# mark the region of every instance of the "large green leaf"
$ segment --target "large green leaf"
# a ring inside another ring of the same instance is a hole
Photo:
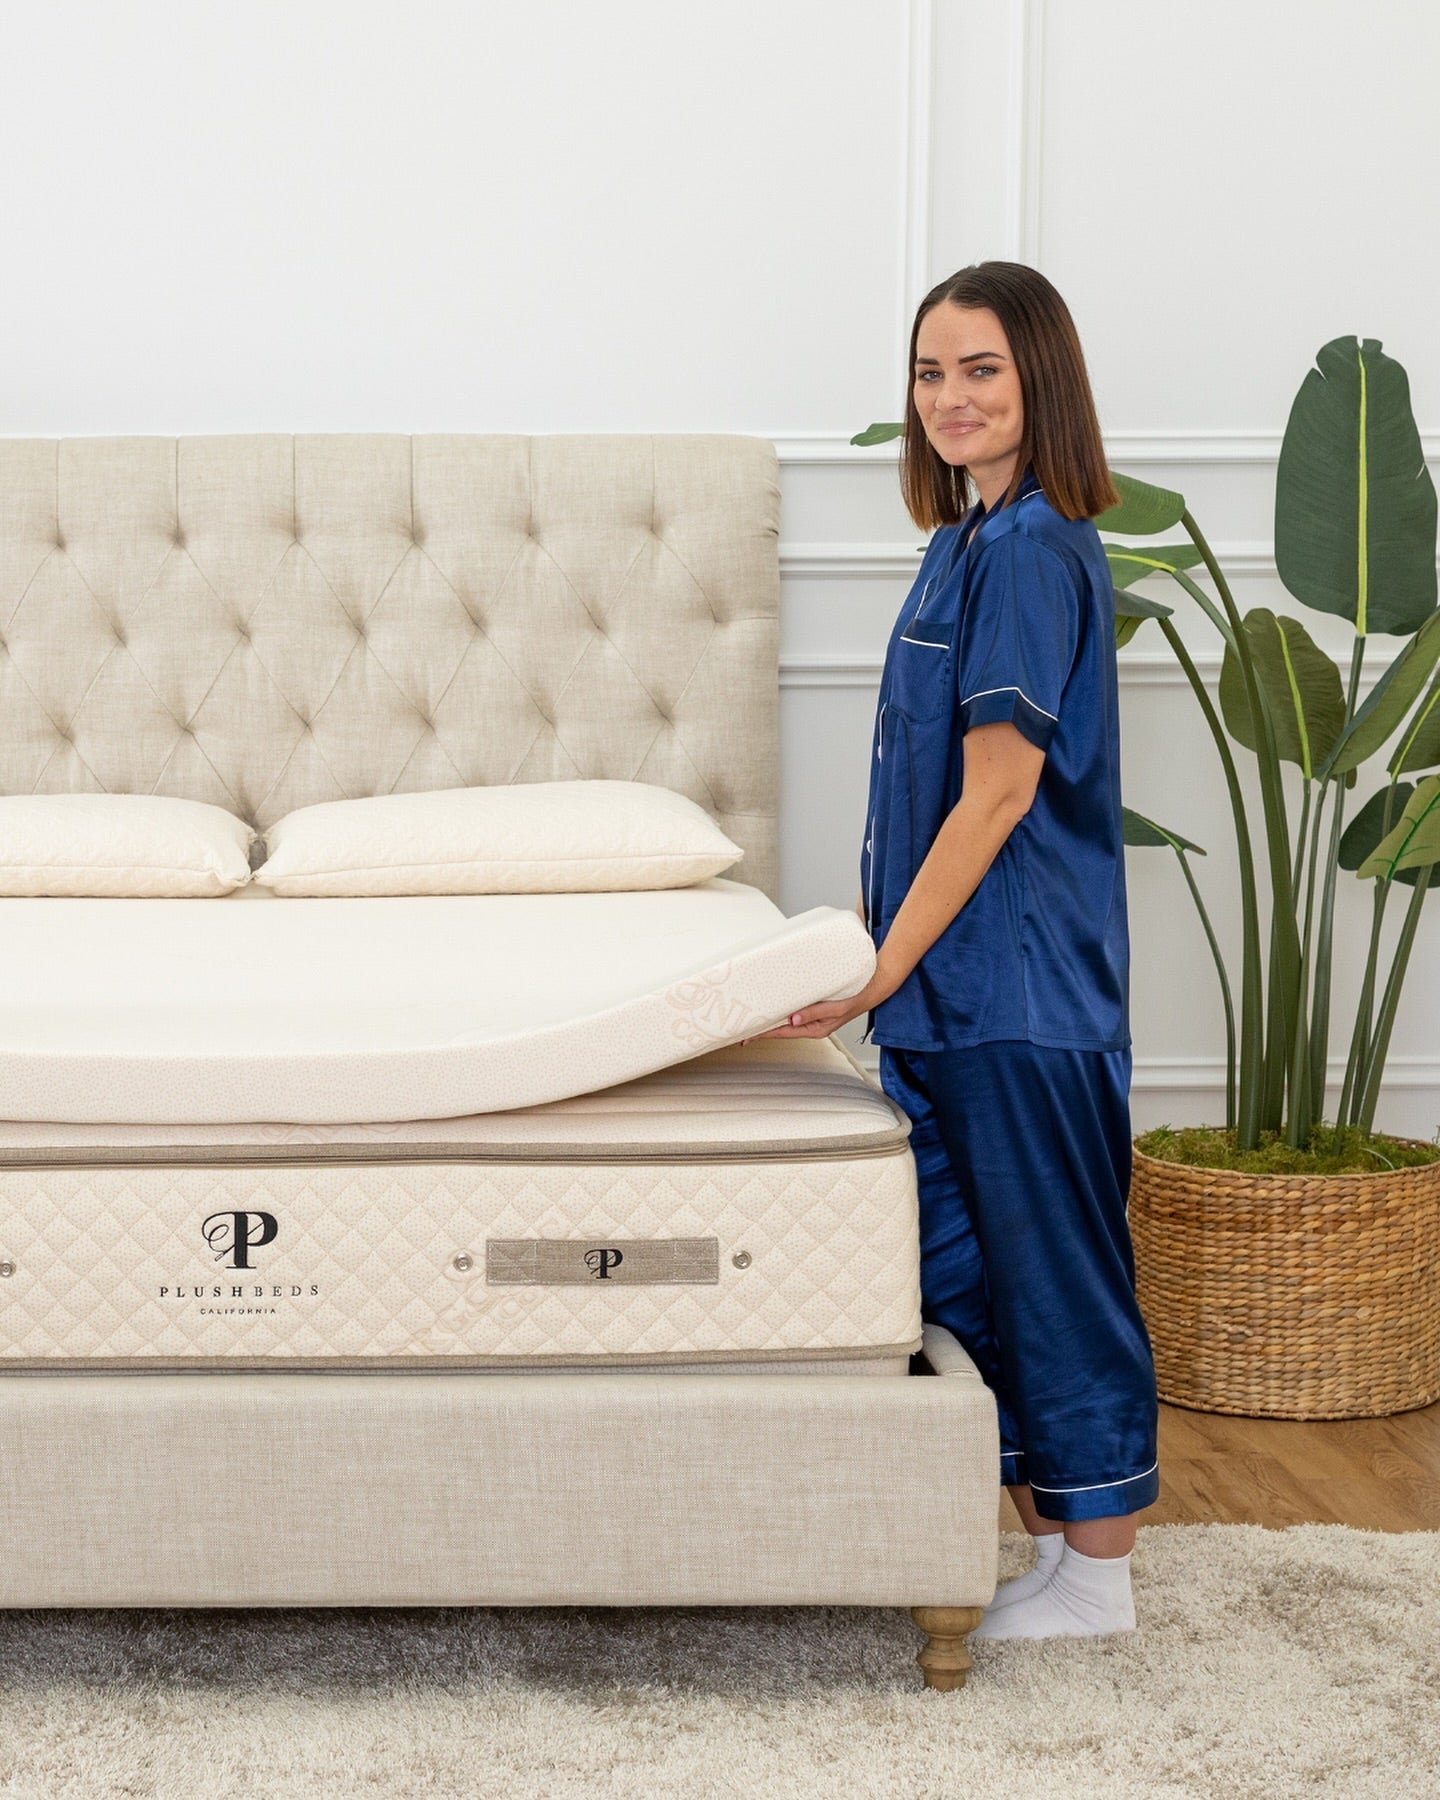
[[[1277,752],[1281,759],[1297,763],[1308,780],[1329,756],[1344,724],[1345,704],[1340,672],[1333,660],[1317,647],[1299,620],[1255,607],[1243,621],[1258,683],[1273,721]],[[1256,749],[1242,673],[1235,651],[1227,645],[1221,673],[1220,697],[1225,723],[1232,736],[1247,748]]]
[[[1111,470],[1110,475],[1120,499],[1120,504],[1097,516],[1094,521],[1098,530],[1140,536],[1152,536],[1168,530],[1180,522],[1186,510],[1185,497],[1173,491],[1154,486]]]
[[[891,441],[903,435],[904,425],[899,423],[873,423],[849,440],[852,446],[867,447]]]
[[[1161,826],[1130,808],[1122,806],[1122,827],[1124,844],[1133,847],[1168,847],[1177,850],[1205,856],[1205,851],[1179,834]]]
[[[1408,380],[1402,365],[1383,354],[1379,341],[1344,337],[1324,345],[1298,391],[1284,436],[1277,473],[1275,545],[1278,571],[1288,591],[1306,605],[1351,619],[1359,632],[1410,633],[1436,608],[1436,497],[1409,402]]]
[[[1108,543],[1103,545],[1114,585],[1122,590],[1148,576],[1173,570],[1190,568],[1204,561],[1202,553],[1192,542],[1142,547]]]
[[[1326,773],[1342,773],[1353,769],[1373,755],[1397,728],[1424,685],[1440,655],[1440,610],[1432,615],[1389,665],[1336,743]]]
[[[1400,821],[1359,868],[1360,877],[1395,878],[1407,870],[1431,867],[1440,861],[1440,774],[1424,779],[1411,794]]]
[[[1171,617],[1174,610],[1159,603],[1116,588],[1113,594],[1115,618],[1115,641],[1117,648],[1128,644],[1146,620]]]
[[[1392,775],[1415,772],[1440,763],[1440,676],[1437,676],[1403,732],[1389,763],[1389,770]]]
[[[1388,798],[1392,824],[1400,818],[1414,791],[1413,783],[1401,781],[1396,783],[1392,794],[1388,785],[1378,790],[1356,814],[1342,835],[1337,858],[1340,868],[1358,871],[1376,849],[1385,835],[1385,812]],[[1412,887],[1418,880],[1419,870],[1407,870],[1396,879]]]
[[[1167,618],[1173,616],[1174,609],[1150,598],[1116,588],[1112,595],[1115,613],[1119,616],[1139,620]]]

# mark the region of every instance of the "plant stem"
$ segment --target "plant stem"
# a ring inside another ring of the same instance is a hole
[[[1310,835],[1299,986],[1299,1002],[1296,1012],[1289,1087],[1290,1099],[1287,1141],[1294,1149],[1307,1143],[1316,1118],[1311,1105],[1312,1087],[1309,1064],[1310,1036],[1306,1005],[1310,977],[1317,867],[1324,799],[1323,784],[1320,799],[1316,806]]]
[[[1430,878],[1434,867],[1432,863],[1419,870],[1393,959],[1377,1023],[1358,1122],[1365,1137],[1371,1133],[1398,1003]]]
[[[1262,1125],[1277,1132],[1283,1129],[1287,1075],[1296,1014],[1301,1003],[1299,930],[1296,914],[1296,888],[1290,881],[1288,813],[1283,780],[1268,703],[1260,696],[1261,740],[1265,748],[1258,759],[1272,887],[1270,985]]]
[[[1336,1115],[1337,1136],[1352,1123],[1364,1088],[1368,1058],[1379,952],[1384,914],[1390,883],[1377,880],[1372,901],[1372,915],[1366,964],[1360,992],[1340,1100]]]
[[[1233,648],[1235,644],[1235,633],[1224,613],[1186,571],[1170,568],[1167,573],[1196,601],[1227,644]],[[1191,529],[1190,535],[1199,543],[1196,529]]]
[[[1198,550],[1218,593],[1230,628],[1230,637],[1243,677],[1262,793],[1272,897],[1269,1014],[1265,1054],[1265,1076],[1261,1115],[1262,1127],[1279,1130],[1283,1123],[1286,1066],[1295,1028],[1295,1015],[1299,1000],[1300,946],[1290,865],[1290,844],[1283,781],[1272,723],[1259,686],[1248,638],[1234,598],[1210,548],[1187,508],[1181,521]]]
[[[1337,1129],[1355,1123],[1368,1072],[1376,977],[1383,922],[1392,882],[1377,879],[1372,905],[1372,917],[1366,966],[1356,1010],[1355,1022],[1337,1117]],[[1380,841],[1389,834],[1392,825],[1393,805],[1398,778],[1393,776],[1385,795]]]
[[[1234,1130],[1237,1122],[1236,1073],[1236,1031],[1233,1001],[1228,974],[1217,938],[1185,851],[1177,848],[1177,855],[1207,938],[1220,983],[1226,1026],[1227,1058],[1226,1107],[1226,1129]]]
[[[1236,1131],[1239,1148],[1252,1150],[1258,1146],[1264,1041],[1264,995],[1261,968],[1261,943],[1255,863],[1249,823],[1238,773],[1227,735],[1203,681],[1171,619],[1157,621],[1191,686],[1216,745],[1224,774],[1235,829],[1241,893],[1242,923],[1242,985]],[[1233,1054],[1227,1066],[1227,1092],[1236,1080]]]
[[[1308,778],[1303,781],[1301,816],[1295,844],[1291,879],[1293,889],[1298,889],[1304,865],[1304,854],[1312,802],[1313,782]]]
[[[1339,867],[1339,845],[1343,830],[1346,788],[1344,776],[1335,779],[1330,837],[1326,852],[1325,871],[1311,994],[1310,1065],[1312,1118],[1318,1120],[1324,1116],[1329,1047],[1335,902]],[[1357,635],[1352,655],[1344,723],[1348,726],[1355,713],[1367,639]]]

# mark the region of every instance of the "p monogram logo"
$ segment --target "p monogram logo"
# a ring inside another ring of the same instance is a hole
[[[591,1249],[585,1253],[584,1260],[596,1279],[604,1280],[610,1278],[610,1271],[624,1263],[624,1254],[619,1248],[605,1247]]]
[[[278,1234],[278,1221],[268,1212],[218,1212],[205,1220],[201,1229],[218,1262],[233,1254],[233,1260],[226,1265],[233,1269],[250,1269],[249,1252],[272,1242]]]

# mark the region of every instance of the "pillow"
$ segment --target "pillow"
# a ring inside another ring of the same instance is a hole
[[[0,796],[0,896],[215,897],[231,892],[250,880],[249,847],[256,833],[221,807],[195,801],[151,795],[65,793],[46,795]]]
[[[669,789],[625,781],[584,780],[442,790],[318,804],[289,814],[266,833],[268,856],[254,879],[283,897],[316,896],[590,892],[672,888],[699,882],[736,863],[742,854],[701,807]]]

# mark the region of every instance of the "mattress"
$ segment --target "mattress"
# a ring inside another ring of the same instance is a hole
[[[0,899],[0,1120],[122,1123],[407,1121],[525,1108],[628,1081],[756,1033],[810,1002],[859,991],[874,969],[871,940],[853,913],[820,907],[789,920],[758,890],[719,879],[688,888],[645,893],[319,899],[281,899],[252,888],[222,900]]]
[[[905,1119],[832,1042],[793,1040],[729,1048],[606,1090],[507,1113],[370,1124],[0,1124],[0,1369],[499,1368],[534,1372],[579,1367],[902,1372],[920,1336],[916,1193]]]

